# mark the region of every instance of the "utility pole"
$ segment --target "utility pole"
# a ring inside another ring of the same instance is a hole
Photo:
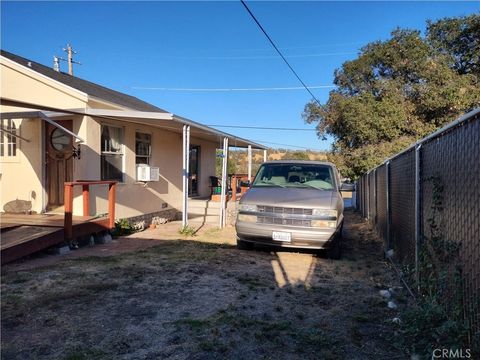
[[[73,76],[73,63],[81,65],[81,63],[73,60],[73,55],[78,53],[75,51],[74,51],[70,44],[67,44],[67,47],[63,49],[67,54],[68,55],[67,59],[68,65],[68,73]]]

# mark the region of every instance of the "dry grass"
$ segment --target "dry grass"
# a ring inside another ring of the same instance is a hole
[[[397,285],[383,263],[380,245],[354,214],[348,213],[346,253],[342,261],[334,261],[306,253],[277,252],[266,249],[255,251],[242,251],[235,249],[231,233],[212,228],[191,239],[158,240],[155,247],[113,256],[90,256],[64,260],[56,264],[22,271],[8,265],[2,269],[2,359],[203,359],[218,358],[241,359],[388,359],[402,356],[390,340],[394,330],[387,320],[393,317],[378,294],[378,288]]]

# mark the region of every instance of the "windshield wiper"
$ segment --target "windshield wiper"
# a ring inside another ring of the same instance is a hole
[[[300,185],[300,187],[305,187],[312,188],[318,190],[323,190],[321,191],[327,190],[327,189],[315,186],[311,184],[303,183],[294,183]]]
[[[253,187],[257,186],[261,186],[265,185],[270,186],[274,186],[278,187],[285,188],[286,186],[275,183],[262,181],[256,184],[253,184]]]

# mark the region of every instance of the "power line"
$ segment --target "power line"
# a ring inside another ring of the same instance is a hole
[[[207,60],[240,60],[263,59],[277,59],[277,56],[264,55],[242,56],[185,56],[165,55],[160,56],[152,56],[156,58],[175,59],[179,59],[186,60],[190,59]],[[358,54],[355,52],[330,52],[326,53],[299,54],[285,55],[286,58],[298,58],[319,57],[330,56],[349,55],[353,55]]]
[[[172,91],[200,92],[230,92],[239,91],[237,92],[246,91],[272,91],[295,90],[303,90],[305,87],[274,87],[252,88],[177,88],[155,87],[146,87],[136,86],[131,89],[144,90],[149,90]],[[319,89],[324,89],[335,88],[335,85],[317,85],[315,86],[310,86],[310,88]]]
[[[253,141],[260,143],[268,144],[277,145],[295,148],[306,150],[311,150],[324,152],[328,152],[328,150],[322,149],[316,149],[308,147],[305,147],[287,144],[278,143],[260,140],[253,140],[252,138],[252,142]]]
[[[245,0],[240,0],[243,5],[247,11],[262,31],[267,38],[271,44],[287,65],[303,86],[309,93],[319,106],[321,106],[320,102],[302,80],[280,51],[262,26],[248,7],[244,1]]]
[[[212,127],[229,128],[250,129],[271,130],[292,131],[318,131],[315,129],[295,128],[272,127],[267,127],[247,126],[226,125],[205,125],[208,126]]]
[[[284,50],[306,49],[318,48],[327,47],[343,46],[348,45],[363,45],[369,42],[370,41],[364,40],[366,41],[345,42],[343,43],[339,42],[333,43],[315,44],[303,46],[297,46],[279,47],[279,49]],[[242,48],[240,49],[231,49],[234,51],[267,51],[271,49],[263,48]]]

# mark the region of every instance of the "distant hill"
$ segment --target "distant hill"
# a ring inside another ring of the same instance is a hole
[[[314,151],[310,150],[301,151],[282,149],[269,149],[267,152],[268,161],[279,160],[286,160],[299,159],[323,161],[327,161],[327,156],[325,152]],[[247,150],[231,150],[229,154],[228,173],[244,174],[248,173],[248,165]],[[255,175],[259,167],[263,162],[264,159],[263,150],[252,150],[252,175]],[[217,158],[217,164],[216,168],[217,176],[221,175],[221,158]]]

